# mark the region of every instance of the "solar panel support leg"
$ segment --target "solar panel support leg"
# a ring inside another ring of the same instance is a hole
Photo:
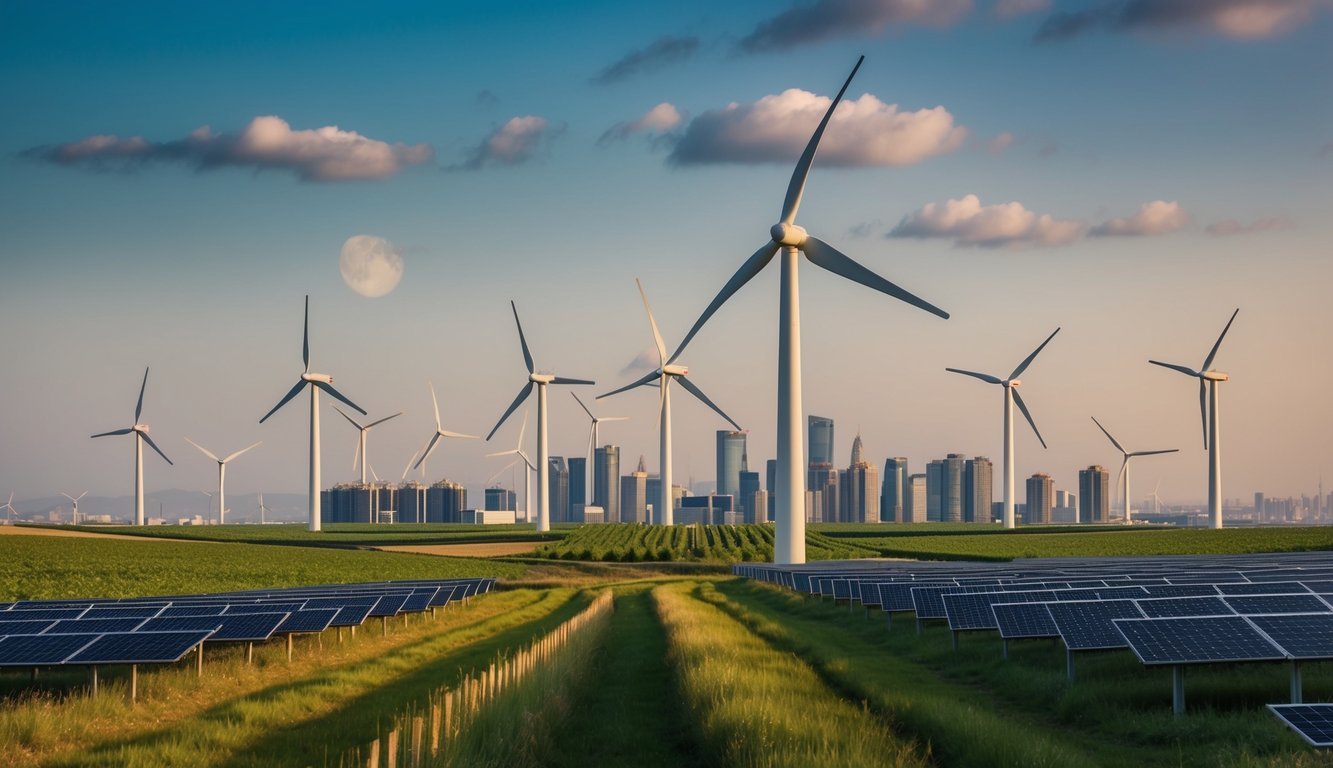
[[[197,649],[197,675],[202,677],[203,667],[204,643],[200,642]]]
[[[137,665],[132,664],[130,667],[130,695],[131,703],[137,702],[137,684],[138,680],[137,669]]]
[[[1173,712],[1174,716],[1179,717],[1183,715],[1185,710],[1184,677],[1184,668],[1180,665],[1173,665],[1172,670],[1173,692]]]
[[[38,678],[38,673],[39,671],[37,667],[34,667],[31,672],[31,679],[34,684]]]
[[[1074,654],[1072,650],[1067,648],[1066,650],[1067,670],[1067,679],[1069,682],[1073,682],[1075,678],[1075,673]]]
[[[337,627],[337,640],[340,645],[343,639],[343,630],[341,626]]]
[[[1302,682],[1300,664],[1296,659],[1291,662],[1290,689],[1290,703],[1295,704],[1303,704],[1303,699]]]
[[[954,630],[955,631],[951,631],[951,638],[952,650],[957,651],[958,649],[958,631]]]
[[[253,658],[253,652],[254,642],[247,642],[246,653],[246,661],[247,665],[252,664]]]
[[[90,688],[92,697],[96,697],[98,690],[98,667],[94,665],[90,667],[91,680],[91,684]]]
[[[916,618],[916,634],[919,636],[923,634],[923,622],[921,618]]]
[[[1002,640],[1002,659],[1008,660],[1009,656],[1009,640],[1006,638]]]
[[[387,617],[382,616],[382,635],[386,638],[388,633],[387,630]]]
[[[292,661],[293,645],[293,639],[294,635],[289,633],[286,637],[287,641],[287,660],[289,664]]]
[[[892,612],[885,610],[886,622],[886,629],[892,629]]]

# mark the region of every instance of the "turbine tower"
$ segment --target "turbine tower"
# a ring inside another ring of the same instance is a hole
[[[420,467],[434,450],[440,438],[477,439],[477,436],[447,431],[442,428],[436,395],[432,382],[428,382],[431,393],[435,419],[435,431],[422,451],[413,468]]]
[[[601,422],[628,420],[629,417],[596,417],[576,393],[570,393],[590,418],[590,429],[587,453],[587,462],[585,466],[585,503],[591,503],[593,488],[593,474],[594,450],[598,443],[598,427]]]
[[[511,455],[516,455],[523,461],[526,466],[524,474],[524,505],[525,509],[524,522],[531,522],[532,514],[532,496],[530,490],[530,480],[533,473],[537,472],[537,468],[532,462],[526,453],[522,450],[523,438],[526,428],[527,415],[526,411],[517,442],[516,448],[508,451],[487,454],[487,457],[495,457]],[[516,463],[517,459],[509,464],[506,469]]]
[[[655,345],[659,355],[659,367],[633,383],[599,396],[598,399],[639,387],[656,383],[659,389],[660,495],[654,502],[656,524],[673,525],[672,470],[672,448],[670,404],[670,384],[675,380],[691,394],[720,415],[738,431],[742,428],[715,404],[692,382],[687,379],[688,366],[667,361],[667,351],[640,281],[635,278],[647,313]]]
[[[865,57],[861,57],[831,104],[798,161],[787,190],[779,222],[769,229],[769,240],[743,263],[697,320],[667,364],[674,363],[700,328],[727,300],[756,275],[781,251],[777,408],[777,481],[775,563],[780,565],[805,563],[805,523],[804,514],[805,474],[803,442],[798,268],[800,252],[817,266],[947,319],[949,314],[884,279],[794,223],[817,147],[832,115]]]
[[[185,440],[195,447],[207,457],[218,464],[219,476],[218,490],[217,494],[219,501],[219,525],[225,524],[225,472],[227,464],[241,455],[260,445],[262,440],[231,454],[224,458],[220,459],[213,453],[186,437]]]
[[[143,467],[143,443],[145,442],[169,464],[174,464],[149,437],[149,425],[139,423],[149,369],[146,368],[134,415],[134,424],[130,427],[92,435],[92,438],[133,434],[135,438],[136,457],[135,466],[135,526],[145,525],[144,508]]]
[[[1239,311],[1237,307],[1198,371],[1185,366],[1149,360],[1151,364],[1171,369],[1199,379],[1199,402],[1204,435],[1204,444],[1209,454],[1209,482],[1208,493],[1211,528],[1219,529],[1223,527],[1221,503],[1221,475],[1219,442],[1219,428],[1218,383],[1229,380],[1228,374],[1210,368],[1223,340]]]
[[[308,294],[305,298],[305,315],[303,335],[303,359],[304,369],[298,381],[268,413],[259,420],[261,424],[300,393],[304,387],[309,386],[310,394],[309,500],[309,531],[316,532],[321,530],[319,393],[321,389],[365,416],[366,412],[332,387],[333,376],[310,372],[309,357],[308,311],[309,299]]]
[[[258,494],[258,509],[260,517],[260,524],[262,525],[266,523],[266,512],[267,510],[264,504],[263,499],[262,490]]]
[[[946,371],[967,375],[989,383],[1002,386],[1004,393],[1004,457],[1004,500],[1003,523],[1005,529],[1015,528],[1015,482],[1013,418],[1013,405],[1016,403],[1045,449],[1046,445],[1029,411],[1017,389],[1021,384],[1019,377],[1029,366],[1040,352],[1061,329],[1058,328],[1015,368],[1008,378],[1001,379],[993,375],[946,367]]]
[[[14,494],[11,490],[8,501],[2,506],[0,508],[6,510],[7,514],[7,525],[13,525],[13,518],[15,511],[12,503]],[[77,522],[77,511],[75,514],[75,522]],[[62,495],[66,495],[68,499],[68,495],[62,493]]]
[[[1123,459],[1120,471],[1119,483],[1124,504],[1124,522],[1127,524],[1131,522],[1131,505],[1129,491],[1129,459],[1137,457],[1178,452],[1180,449],[1169,449],[1146,451],[1127,452],[1122,446],[1099,421],[1092,417],[1094,422],[1110,441],[1122,454]]]
[[[359,431],[358,443],[354,456],[353,467],[355,471],[359,462],[361,471],[361,486],[367,485],[368,448],[367,444],[368,432],[374,427],[403,414],[402,412],[362,425],[335,405],[334,409]]]
[[[514,302],[510,302],[517,326],[528,376],[528,381],[488,435],[488,441],[505,421],[531,393],[534,387],[538,390],[538,451],[537,466],[541,468],[537,473],[538,515],[537,530],[543,532],[550,530],[547,466],[549,459],[547,436],[546,389],[548,384],[594,385],[594,381],[562,377],[536,371],[523,333]]]
[[[76,526],[79,522],[78,505],[78,501],[82,499],[87,494],[87,490],[75,497],[61,491],[61,495],[72,501],[72,524]],[[11,505],[7,505],[11,511],[11,524],[12,522],[12,515],[13,509]],[[12,492],[10,500],[12,503]]]

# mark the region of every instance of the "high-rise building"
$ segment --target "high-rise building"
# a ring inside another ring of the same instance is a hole
[[[764,509],[757,509],[753,506],[755,493],[761,490],[759,472],[744,470],[740,473],[739,484],[739,494],[737,498],[737,507],[746,523],[764,522],[766,517],[767,505],[766,499]]]
[[[648,501],[647,488],[648,475],[644,464],[644,460],[641,455],[637,469],[628,475],[622,476],[620,484],[620,522],[631,523],[647,523],[647,505]]]
[[[427,486],[417,481],[405,481],[398,486],[398,506],[396,519],[401,522],[425,521],[427,512]]]
[[[928,521],[927,507],[928,495],[926,479],[926,475],[922,473],[908,475],[906,486],[905,503],[906,516],[904,522],[918,523]]]
[[[768,491],[761,488],[755,490],[751,498],[751,503],[748,509],[759,516],[753,519],[747,519],[746,522],[757,523],[762,524],[768,522],[766,515],[766,511],[768,508]]]
[[[462,523],[462,511],[467,508],[467,495],[466,488],[461,484],[443,478],[429,487],[426,492],[427,500],[425,522],[438,523]]]
[[[727,524],[729,515],[735,517],[734,497],[729,495],[713,494],[686,497],[682,499],[679,507],[680,519],[677,523],[685,525],[698,523],[703,524]]]
[[[739,499],[739,488],[740,472],[748,470],[747,459],[746,433],[742,431],[717,430],[716,435],[716,493],[729,495]]]
[[[549,513],[552,522],[570,522],[570,478],[565,458],[560,456],[550,456],[548,460],[548,483]]]
[[[1052,476],[1042,473],[1036,473],[1026,480],[1026,514],[1024,520],[1024,524],[1047,524],[1052,522],[1053,497],[1057,495],[1054,489]]]
[[[907,501],[909,472],[907,459],[903,457],[892,457],[885,461],[880,507],[881,520],[885,522],[907,522],[910,518]]]
[[[840,476],[840,518],[841,522],[874,523],[880,522],[878,472],[875,466],[864,460],[864,451],[861,437],[858,433],[853,442],[850,465]]]
[[[925,475],[926,519],[930,522],[938,522],[942,521],[941,506],[943,496],[944,472],[944,460],[934,460],[928,462]]]
[[[834,422],[830,417],[808,416],[808,461],[811,466],[818,465],[832,465],[834,461]]]
[[[944,461],[943,476],[941,491],[941,521],[954,523],[963,521],[963,473],[966,460],[963,454],[950,453]]]
[[[516,493],[512,490],[497,486],[485,488],[485,510],[502,511],[516,511]]]
[[[1110,503],[1109,498],[1109,472],[1099,465],[1092,465],[1079,472],[1079,522],[1100,524],[1109,522]]]
[[[993,469],[992,464],[987,457],[979,456],[965,461],[963,487],[963,521],[968,522],[986,524],[992,523],[991,510],[993,499],[992,481]]]
[[[768,494],[768,520],[775,520],[776,502],[776,493],[777,463],[776,459],[770,459],[766,461],[766,487]]]
[[[1265,499],[1263,491],[1254,493],[1254,521],[1260,523],[1267,522],[1264,515],[1265,511]]]
[[[600,507],[604,510],[604,520],[609,523],[620,521],[619,506],[620,499],[619,446],[607,445],[595,449],[594,456],[593,498],[592,505]]]
[[[840,515],[839,471],[830,464],[812,465],[808,473],[807,489],[820,493],[821,505],[817,522],[839,522]]]
[[[569,457],[566,462],[568,473],[568,507],[569,515],[567,520],[575,521],[576,511],[588,503],[587,494],[587,484],[588,474],[587,459],[582,456],[577,457]]]

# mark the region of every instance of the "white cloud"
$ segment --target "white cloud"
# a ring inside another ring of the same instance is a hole
[[[687,59],[696,53],[700,46],[699,38],[690,36],[685,37],[663,36],[644,48],[631,51],[620,59],[601,70],[591,81],[596,84],[608,84],[622,80],[632,75],[656,69],[666,64]]]
[[[1190,222],[1191,216],[1179,203],[1157,200],[1142,205],[1137,213],[1128,218],[1115,218],[1094,227],[1088,233],[1092,236],[1149,236],[1165,234],[1181,229]]]
[[[1068,39],[1100,30],[1116,32],[1174,29],[1209,32],[1225,38],[1251,40],[1272,38],[1290,31],[1310,21],[1317,10],[1333,7],[1329,0],[1114,0],[1075,11],[1056,11],[1046,18],[1036,34],[1037,42]]]
[[[889,236],[899,238],[931,238],[952,239],[957,246],[973,246],[986,248],[1048,246],[1063,245],[1077,240],[1085,231],[1086,225],[1079,221],[1057,219],[1047,214],[1038,215],[1017,202],[983,206],[977,195],[969,194],[962,198],[927,204],[917,211],[904,217],[901,222],[890,231]]]
[[[544,118],[537,116],[515,116],[495,130],[470,152],[467,161],[453,168],[474,170],[489,165],[511,166],[520,164],[533,158],[541,147],[544,140],[548,140],[560,132],[560,128],[554,127]]]
[[[1015,136],[1010,132],[1003,132],[992,138],[988,143],[987,150],[990,154],[997,155],[1002,153],[1015,143]]]
[[[599,145],[615,141],[622,141],[637,133],[643,133],[656,137],[663,137],[680,125],[684,118],[674,105],[664,102],[652,108],[638,119],[630,122],[617,123],[606,131],[598,140]]]
[[[817,0],[811,5],[796,6],[761,22],[739,44],[740,49],[749,52],[774,52],[794,45],[809,44],[840,38],[856,38],[879,35],[888,27],[909,24],[940,27],[952,26],[973,11],[973,0]]]
[[[661,362],[656,347],[650,345],[642,350],[620,371],[621,375],[628,375],[635,374],[640,375],[656,369]]]
[[[1210,225],[1205,228],[1206,233],[1216,236],[1231,236],[1280,229],[1285,229],[1294,226],[1294,222],[1286,217],[1274,216],[1258,219],[1248,224],[1244,224],[1235,219],[1226,219]]]
[[[832,100],[800,89],[790,89],[780,94],[766,96],[753,103],[732,103],[722,109],[708,111],[690,121],[668,159],[675,164],[795,162]],[[868,93],[855,100],[844,100],[835,111],[818,150],[820,164],[842,166],[908,165],[957,149],[967,137],[966,128],[955,126],[953,116],[943,107],[901,112],[896,104],[887,104]]]

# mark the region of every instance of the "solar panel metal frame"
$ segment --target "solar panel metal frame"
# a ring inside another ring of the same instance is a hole
[[[78,618],[82,620],[109,619],[125,619],[132,618],[147,619],[159,615],[167,606],[166,602],[154,605],[136,606],[116,606],[95,605],[91,607]]]
[[[220,616],[225,610],[228,604],[220,603],[218,604],[184,604],[180,605],[174,604],[166,608],[154,618],[174,618],[204,616]]]
[[[401,610],[403,603],[406,601],[407,595],[399,594],[396,595],[390,594],[380,598],[371,610],[369,615],[373,617],[392,617],[397,615]]]
[[[210,622],[214,631],[205,641],[211,643],[234,642],[262,642],[270,639],[277,629],[290,614],[285,612],[284,613],[236,614],[217,616],[159,617],[148,621],[140,631],[169,631],[202,630],[210,628]]]
[[[340,607],[330,623],[330,627],[361,626],[369,616],[373,606],[364,604],[356,604]]]
[[[69,619],[56,621],[44,634],[98,634],[132,632],[147,620],[140,618],[105,618],[101,619]]]
[[[1056,600],[1054,590],[1041,590],[1039,591],[946,593],[941,598],[945,607],[946,618],[952,631],[998,630],[997,621],[992,609],[995,604],[1014,603],[1047,602]]]
[[[1302,613],[1321,613],[1333,611],[1333,607],[1312,593],[1288,593],[1268,595],[1236,595],[1226,596],[1221,599],[1237,613],[1243,615],[1256,615]]]
[[[1002,638],[1008,640],[1014,639],[1047,638],[1059,637],[1059,630],[1044,602],[1008,603],[993,604],[991,608],[996,620],[996,624]],[[1050,631],[1043,630],[1033,631],[1034,624],[1040,624],[1043,618]]]
[[[1145,666],[1163,666],[1276,661],[1286,660],[1286,654],[1242,615],[1222,616],[1122,619],[1113,621],[1131,650]],[[1222,637],[1224,629],[1249,635],[1245,641],[1267,646],[1265,655],[1259,655],[1257,650],[1228,655],[1186,655],[1178,652],[1174,656],[1145,658],[1144,652],[1162,644],[1162,631],[1176,626],[1196,628],[1199,632],[1206,632],[1211,641],[1216,642]]]
[[[14,621],[0,624],[0,636],[22,636],[43,634],[46,630],[55,625],[57,621],[38,619],[40,620]]]
[[[414,590],[404,602],[400,612],[415,613],[423,612],[428,609],[430,602],[438,590],[437,589]]]
[[[209,631],[184,631],[180,632],[137,632],[104,634],[65,661],[66,665],[83,665],[172,663],[178,661],[205,640],[213,632]]]
[[[1167,597],[1142,599],[1135,601],[1146,618],[1181,618],[1195,616],[1219,616],[1236,615],[1236,611],[1225,602],[1219,594],[1210,596],[1184,597]]]
[[[0,614],[0,630],[4,622],[24,620],[37,620],[41,619],[54,621],[65,619],[74,619],[83,614],[88,608],[40,608],[32,609],[14,608]],[[31,616],[23,614],[32,614]]]
[[[1299,582],[1260,582],[1258,583],[1232,584],[1221,584],[1217,585],[1218,592],[1224,596],[1267,595],[1290,594],[1308,594],[1312,591]]]
[[[1270,704],[1266,707],[1286,725],[1312,746],[1318,748],[1333,748],[1333,704]]]

